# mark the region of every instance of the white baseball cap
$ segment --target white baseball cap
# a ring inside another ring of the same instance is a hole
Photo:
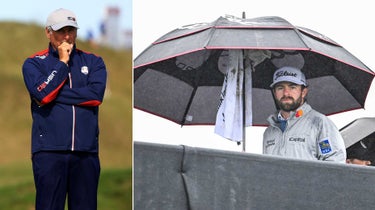
[[[302,85],[307,86],[305,75],[298,69],[293,67],[285,66],[275,71],[274,75],[273,76],[273,82],[270,86],[272,89],[276,83],[283,82],[290,82],[298,85]]]
[[[77,23],[75,14],[71,11],[64,9],[60,8],[60,9],[53,11],[48,17],[46,23],[46,27],[50,27],[55,31],[56,31],[66,26],[71,26],[77,28],[79,28]]]

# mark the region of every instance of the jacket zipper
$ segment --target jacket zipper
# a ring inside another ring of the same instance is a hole
[[[285,148],[284,149],[283,153],[284,157],[287,153],[287,149],[288,149],[286,145],[287,144],[286,142],[287,140],[286,135],[288,128],[289,121],[288,119],[284,132],[282,132],[282,144],[281,148]]]
[[[75,121],[76,121],[75,118],[75,107],[76,106],[72,105],[72,122],[73,120],[72,125],[72,138],[71,136],[72,142],[71,151],[74,151],[75,147]],[[69,87],[72,88],[72,79],[70,71],[68,74],[69,76]]]

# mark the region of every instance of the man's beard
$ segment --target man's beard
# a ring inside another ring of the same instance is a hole
[[[281,110],[289,112],[291,111],[295,111],[302,103],[302,98],[301,96],[299,97],[295,100],[291,97],[284,97],[279,100],[276,100],[277,104]],[[284,99],[291,99],[292,101],[291,103],[287,102],[289,103],[283,103],[280,101]]]

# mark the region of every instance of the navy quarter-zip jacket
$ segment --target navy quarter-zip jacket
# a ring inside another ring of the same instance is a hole
[[[40,151],[73,151],[98,152],[99,129],[98,122],[98,107],[102,102],[104,95],[106,85],[107,75],[106,67],[102,58],[78,49],[74,45],[68,65],[60,61],[57,53],[50,44],[48,49],[39,52],[26,59],[23,65],[22,70],[25,84],[31,98],[32,130],[32,153]]]

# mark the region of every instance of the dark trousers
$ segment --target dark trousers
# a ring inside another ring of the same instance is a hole
[[[32,155],[32,160],[35,186],[36,188],[36,202],[35,204],[36,210],[64,210],[66,195],[68,198],[68,210],[97,210],[97,193],[100,170],[100,166],[98,154],[94,153],[76,152],[39,152]]]

